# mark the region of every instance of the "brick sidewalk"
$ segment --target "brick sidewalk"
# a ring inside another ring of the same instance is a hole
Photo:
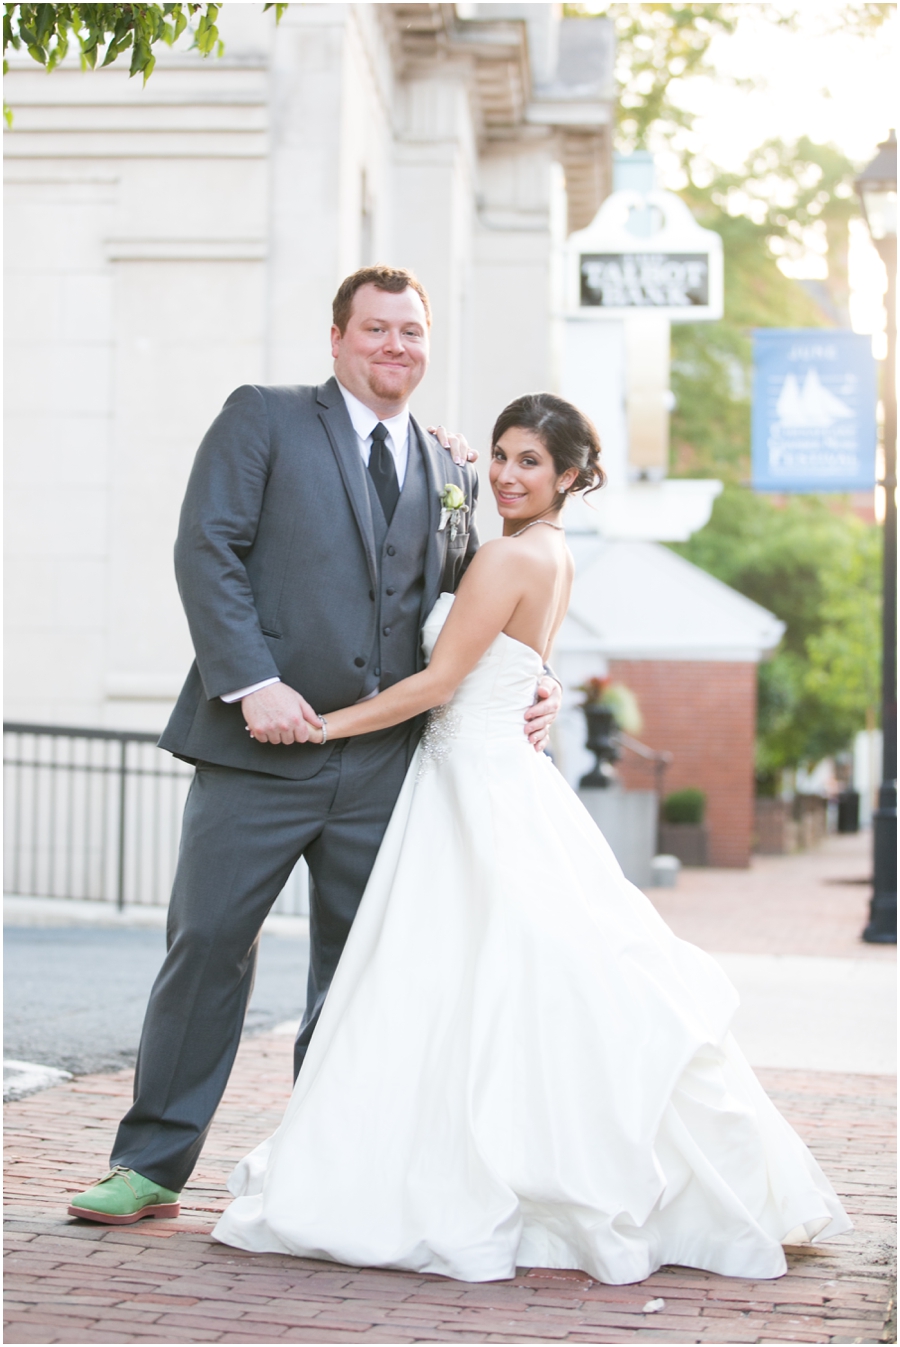
[[[896,946],[865,944],[860,937],[867,922],[871,888],[867,880],[872,871],[872,841],[869,832],[853,835],[829,836],[818,848],[791,856],[755,856],[748,870],[701,868],[683,869],[676,889],[650,889],[647,894],[677,935],[711,952],[810,955],[885,961],[896,960]]]
[[[749,1282],[675,1268],[664,1269],[637,1287],[605,1287],[581,1273],[529,1271],[510,1282],[469,1285],[438,1277],[350,1269],[277,1255],[253,1256],[213,1243],[208,1234],[224,1201],[224,1181],[233,1163],[278,1123],[287,1096],[291,1039],[275,1035],[244,1040],[230,1085],[178,1222],[146,1222],[118,1229],[71,1221],[64,1216],[66,1198],[102,1173],[115,1123],[130,1099],[130,1073],[85,1077],[6,1107],[7,1185],[6,1342],[65,1343],[511,1342],[656,1343],[813,1342],[889,1342],[893,1261],[893,1079],[882,1077],[773,1071],[759,1073],[777,1104],[811,1145],[849,1209],[857,1229],[818,1249],[789,1250],[789,1274],[775,1282]],[[644,1313],[642,1307],[658,1297],[666,1302],[660,1313]]]

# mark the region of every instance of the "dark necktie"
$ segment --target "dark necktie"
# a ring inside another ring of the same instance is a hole
[[[372,432],[372,444],[368,468],[381,504],[386,521],[390,524],[400,493],[394,458],[386,442],[388,430],[380,420]]]

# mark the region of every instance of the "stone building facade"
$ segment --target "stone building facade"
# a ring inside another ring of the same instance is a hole
[[[219,20],[227,51],[221,60],[164,49],[145,89],[119,66],[84,74],[70,61],[48,76],[25,53],[13,61],[5,92],[16,118],[5,138],[7,265],[7,717],[15,720],[156,730],[162,726],[192,656],[170,563],[179,505],[196,445],[231,388],[245,382],[316,382],[329,376],[330,301],[342,276],[373,259],[414,268],[432,295],[435,318],[432,365],[413,406],[422,419],[461,428],[483,452],[494,416],[513,395],[557,385],[551,323],[556,250],[568,230],[588,223],[610,186],[613,40],[608,21],[566,19],[555,4],[291,4],[278,28],[260,4],[225,4]],[[484,535],[498,528],[488,499],[480,512]]]
[[[568,388],[560,320],[565,239],[591,222],[611,190],[614,44],[609,20],[564,17],[561,4],[291,4],[278,27],[257,3],[222,6],[223,59],[164,49],[145,89],[118,66],[84,74],[71,59],[48,76],[25,53],[13,58],[5,92],[16,121],[6,135],[6,434],[7,720],[158,732],[165,723],[192,656],[173,573],[172,550],[183,489],[198,442],[230,391],[242,383],[310,383],[328,378],[331,299],[343,275],[374,260],[413,268],[427,287],[435,310],[431,367],[412,404],[420,419],[461,429],[479,450],[486,474],[489,431],[500,408],[526,390]],[[676,754],[667,786],[698,785],[708,791],[713,863],[747,864],[751,820],[754,663],[779,640],[778,624],[723,587],[701,622],[696,593],[715,584],[652,543],[655,570],[647,583],[622,527],[626,503],[639,493],[666,496],[665,481],[609,497],[607,513],[570,511],[580,576],[574,608],[554,655],[569,700],[557,733],[558,763],[573,785],[586,768],[582,719],[571,690],[584,676],[610,669],[640,695],[647,743]],[[668,483],[682,495],[699,494],[694,528],[706,519],[717,483]],[[500,531],[485,480],[478,517],[483,538]],[[673,619],[692,639],[674,658],[660,633]],[[611,600],[626,593],[632,631],[617,634]],[[625,392],[613,388],[595,413],[620,419]],[[604,568],[618,557],[612,590],[592,562],[604,532]],[[706,713],[713,702],[728,721],[728,733]],[[683,536],[650,529],[650,539]]]

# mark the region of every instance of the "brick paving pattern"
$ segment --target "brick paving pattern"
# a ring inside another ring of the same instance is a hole
[[[815,850],[790,856],[754,856],[750,870],[692,868],[682,870],[676,889],[649,889],[648,896],[677,935],[712,952],[805,955],[895,962],[896,946],[865,944],[860,937],[867,920],[871,889],[867,882],[872,867],[870,834],[830,836]]]
[[[65,1195],[79,1190],[102,1173],[112,1131],[130,1096],[130,1073],[85,1077],[6,1107],[7,1183],[6,1342],[61,1343],[100,1342],[529,1342],[884,1342],[891,1306],[893,1182],[893,1079],[767,1070],[760,1075],[774,1099],[812,1147],[847,1205],[857,1229],[824,1246],[789,1251],[789,1274],[774,1282],[752,1282],[667,1267],[636,1287],[606,1287],[577,1272],[523,1271],[511,1282],[472,1286],[433,1276],[353,1269],[277,1255],[253,1256],[213,1243],[208,1234],[225,1201],[224,1181],[233,1163],[277,1124],[287,1097],[291,1044],[287,1037],[269,1036],[246,1040],[198,1171],[187,1189],[181,1219],[113,1229],[67,1220]],[[666,1302],[659,1313],[643,1312],[649,1300]]]
[[[670,1266],[635,1287],[607,1287],[578,1272],[524,1270],[510,1282],[470,1285],[439,1277],[350,1268],[275,1255],[253,1256],[213,1243],[209,1233],[226,1200],[224,1181],[233,1164],[278,1124],[289,1091],[291,1039],[271,1034],[245,1040],[227,1093],[177,1222],[147,1221],[125,1228],[94,1226],[65,1217],[67,1198],[103,1173],[115,1124],[130,1100],[131,1072],[84,1077],[5,1107],[7,1233],[5,1339],[7,1343],[268,1343],[441,1342],[872,1343],[894,1341],[895,1194],[893,1077],[768,1070],[758,1072],[767,1090],[822,1163],[856,1224],[854,1231],[820,1247],[789,1249],[786,1277],[755,1283]],[[882,958],[895,953],[857,943],[867,893],[859,886],[828,883],[864,874],[868,851],[860,839],[840,838],[810,856],[764,859],[745,875],[694,871],[677,891],[653,895],[678,933],[719,951],[820,954]],[[658,1299],[665,1303],[656,1313],[644,1308]]]

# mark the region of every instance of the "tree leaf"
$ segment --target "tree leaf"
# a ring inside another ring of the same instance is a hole
[[[48,3],[36,6],[36,11],[35,29],[39,43],[45,46],[55,31],[56,23],[56,6]]]
[[[185,3],[145,4],[102,3],[75,5],[39,4],[35,5],[9,4],[4,5],[4,53],[11,47],[17,51],[24,45],[34,60],[50,72],[66,58],[71,36],[78,40],[81,70],[95,70],[101,47],[105,48],[100,68],[110,65],[130,47],[134,47],[130,68],[131,76],[142,71],[145,85],[156,64],[151,48],[160,41],[172,46],[190,26],[191,15],[199,15],[193,46],[205,56],[214,52],[220,57],[226,50],[216,25],[221,3],[204,4],[197,0]],[[276,21],[288,5],[276,4]]]

